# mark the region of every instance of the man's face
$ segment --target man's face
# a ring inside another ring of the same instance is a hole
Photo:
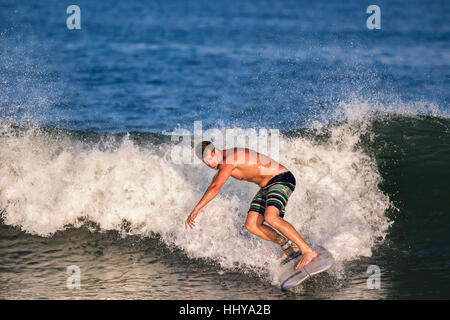
[[[214,151],[208,151],[210,150],[206,151],[206,156],[201,160],[209,167],[215,169],[217,169],[218,165],[218,161],[216,155]]]

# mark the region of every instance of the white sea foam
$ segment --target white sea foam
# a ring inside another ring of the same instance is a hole
[[[82,143],[71,138],[37,133],[32,129],[22,134],[10,134],[6,127],[0,137],[0,208],[4,209],[3,216],[6,224],[20,227],[27,232],[43,236],[49,236],[68,225],[80,225],[82,219],[93,221],[103,230],[123,230],[123,222],[127,221],[130,227],[126,233],[147,236],[157,232],[167,244],[183,249],[190,257],[215,259],[223,268],[241,267],[245,270],[253,270],[268,277],[272,283],[277,283],[279,247],[250,234],[243,228],[249,203],[258,189],[256,185],[231,179],[226,183],[221,192],[201,213],[193,230],[185,230],[184,221],[208,185],[215,171],[201,165],[175,165],[170,160],[170,145],[164,152],[157,148],[139,148],[126,136],[116,148]],[[378,187],[380,177],[374,160],[356,148],[361,133],[348,123],[332,128],[330,138],[320,142],[308,137],[282,138],[280,142],[280,161],[292,171],[297,179],[297,186],[288,203],[285,218],[296,227],[307,241],[327,247],[339,262],[370,255],[376,240],[384,237],[390,223],[384,214],[391,203]]]

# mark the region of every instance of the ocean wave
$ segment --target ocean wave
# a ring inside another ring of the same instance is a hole
[[[208,185],[214,172],[205,166],[176,164],[171,161],[170,154],[174,146],[165,135],[151,134],[100,134],[89,132],[73,132],[47,127],[21,127],[3,124],[0,136],[0,205],[3,223],[40,236],[51,236],[56,232],[72,226],[79,227],[89,221],[97,225],[100,231],[116,230],[124,235],[158,236],[168,245],[183,250],[189,257],[211,259],[224,268],[237,268],[254,271],[277,284],[279,248],[248,233],[244,227],[249,202],[258,189],[256,185],[233,180],[226,183],[221,192],[199,215],[196,229],[185,230],[184,221]],[[449,120],[444,117],[378,114],[374,117],[353,117],[347,116],[346,120],[284,133],[280,139],[280,162],[289,168],[297,178],[298,184],[287,206],[285,219],[294,225],[308,242],[325,246],[332,252],[338,262],[337,275],[343,262],[371,255],[376,244],[381,244],[395,224],[395,213],[400,209],[409,210],[408,198],[399,199],[396,173],[400,163],[412,163],[409,173],[414,175],[424,168],[438,164],[437,171],[447,169],[449,144]],[[424,192],[438,192],[434,180],[425,178]]]

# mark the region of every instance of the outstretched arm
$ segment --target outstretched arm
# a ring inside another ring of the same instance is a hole
[[[188,217],[185,223],[185,229],[189,225],[192,229],[195,224],[195,220],[200,210],[216,196],[219,192],[221,188],[230,176],[233,168],[233,164],[222,164],[219,171],[213,179],[210,185],[205,192],[203,196]]]

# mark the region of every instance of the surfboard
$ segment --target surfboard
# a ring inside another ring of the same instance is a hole
[[[298,270],[294,269],[297,264],[300,260],[302,256],[301,255],[285,263],[282,262],[281,267],[280,278],[281,287],[283,290],[287,290],[296,286],[312,276],[325,271],[329,269],[334,263],[334,259],[330,252],[324,248],[320,246],[313,246],[314,250],[318,251],[318,256],[314,259],[308,264],[304,267]]]

